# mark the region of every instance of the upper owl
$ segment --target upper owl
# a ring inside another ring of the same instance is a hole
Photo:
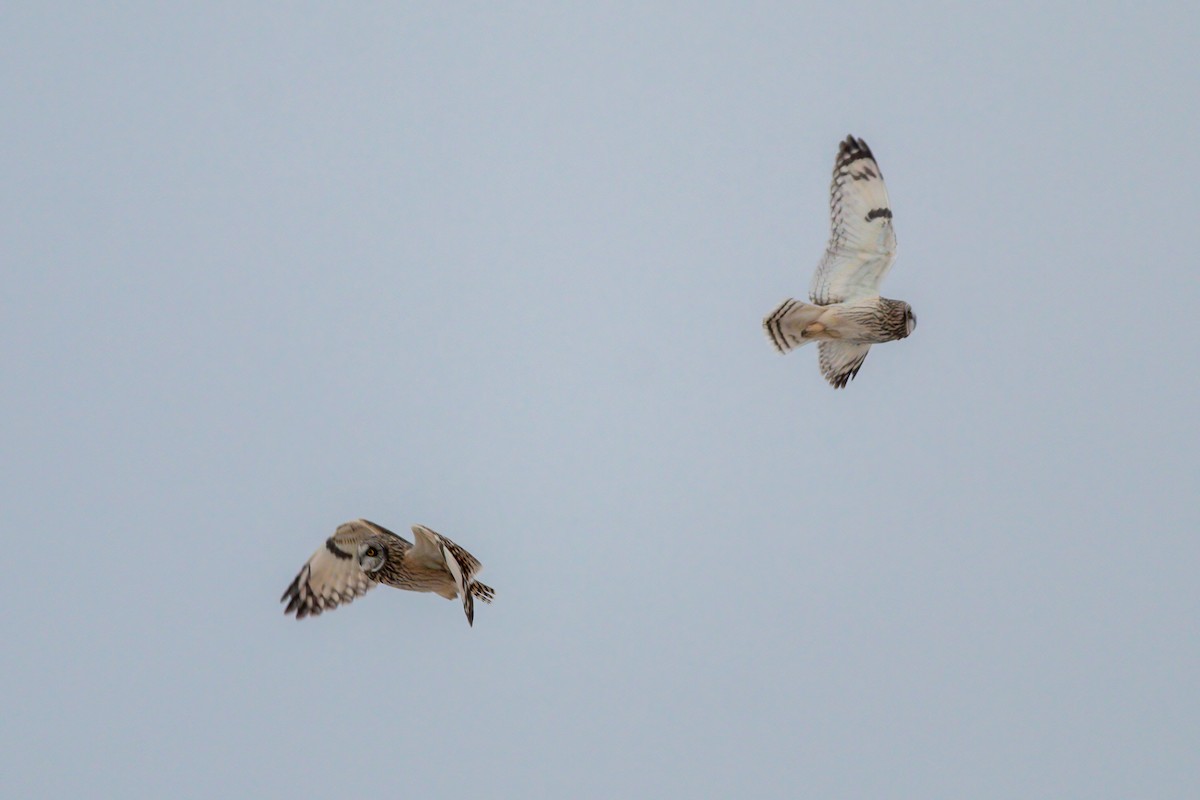
[[[448,599],[461,597],[468,624],[473,624],[474,598],[490,603],[494,595],[494,590],[474,579],[483,567],[471,554],[450,540],[422,525],[412,525],[415,545],[377,524],[363,518],[342,524],[311,557],[281,597],[281,601],[289,601],[284,613],[293,613],[300,619],[348,603],[380,583],[411,591],[434,592]]]
[[[896,257],[896,240],[892,220],[893,216],[882,173],[868,145],[862,140],[849,135],[840,145],[833,171],[830,201],[832,235],[810,285],[810,304],[788,298],[762,321],[774,346],[783,354],[814,340],[819,342],[819,363],[822,373],[835,388],[843,388],[858,372],[872,344],[905,338],[916,329],[916,318],[907,302],[880,298],[879,285]]]

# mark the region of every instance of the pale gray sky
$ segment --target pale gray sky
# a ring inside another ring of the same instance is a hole
[[[7,4],[0,12],[2,83],[0,339],[2,362],[0,520],[8,535],[0,672],[0,793],[7,797],[453,797],[1173,798],[1200,795],[1200,544],[1196,247],[1200,70],[1196,5],[917,4],[234,4]],[[824,384],[811,348],[780,358],[764,339],[759,319],[788,295],[803,296],[827,236],[827,185],[837,142],[850,132],[869,141],[888,180],[901,254],[883,290],[914,305],[921,326],[911,339],[877,348],[845,392]],[[499,594],[468,629],[457,602],[383,589],[316,621],[285,619],[277,597],[336,524],[360,515],[401,531],[419,520],[470,548]]]

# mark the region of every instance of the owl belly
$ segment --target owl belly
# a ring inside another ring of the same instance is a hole
[[[432,592],[448,599],[453,599],[458,596],[457,586],[451,574],[444,568],[416,563],[412,560],[408,560],[401,569],[392,574],[385,575],[383,582],[394,587],[417,592]]]
[[[840,341],[857,344],[871,344],[885,342],[898,338],[889,329],[887,316],[884,310],[877,301],[835,304],[828,307],[814,324],[823,326],[823,330],[813,335],[812,338]]]

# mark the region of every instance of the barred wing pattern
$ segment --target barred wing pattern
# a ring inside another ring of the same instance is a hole
[[[473,625],[474,598],[478,597],[489,604],[494,596],[493,589],[475,581],[475,577],[482,569],[481,563],[467,551],[449,539],[422,525],[415,524],[410,526],[415,538],[415,545],[409,556],[432,567],[441,566],[448,570],[453,578],[469,624]]]
[[[370,534],[366,529],[342,526],[310,558],[280,599],[289,601],[285,613],[295,613],[297,619],[319,615],[325,610],[332,610],[361,596],[378,584],[378,579],[364,571],[357,556],[361,545]]]
[[[848,342],[822,341],[818,344],[818,357],[819,367],[823,375],[835,389],[845,388],[849,381],[855,377],[861,368],[872,345]]]
[[[831,183],[831,236],[826,252],[813,277],[810,289],[810,300],[820,305],[844,302],[848,299],[878,295],[880,283],[895,259],[897,245],[892,223],[892,212],[881,172],[870,149],[863,140],[849,135],[840,145]]]

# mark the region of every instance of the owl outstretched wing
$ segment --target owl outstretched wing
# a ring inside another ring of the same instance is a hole
[[[283,594],[280,602],[287,601],[286,614],[294,613],[297,619],[313,616],[351,602],[377,585],[378,581],[363,569],[359,560],[359,549],[370,537],[379,535],[359,520],[341,526],[310,558]]]
[[[469,624],[473,625],[473,599],[478,597],[486,602],[490,603],[494,594],[491,588],[477,582],[474,577],[483,570],[480,562],[464,549],[449,539],[422,525],[414,524],[411,528],[415,538],[415,545],[409,556],[421,560],[430,566],[442,566],[453,576]]]
[[[897,245],[892,222],[892,213],[883,177],[870,149],[863,140],[848,136],[840,145],[831,181],[831,237],[826,251],[813,277],[810,288],[810,299],[819,306],[842,302],[853,298],[878,295],[880,283],[895,259]]]
[[[822,341],[818,343],[819,359],[819,366],[823,375],[834,388],[843,388],[858,374],[872,345],[838,341]]]

